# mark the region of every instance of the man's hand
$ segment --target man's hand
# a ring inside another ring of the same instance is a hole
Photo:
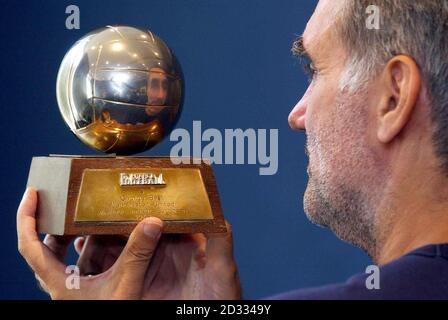
[[[78,238],[75,242],[75,247],[80,256],[78,263],[81,273],[80,290],[69,290],[65,286],[67,276],[63,258],[73,237],[47,236],[42,244],[37,235],[35,214],[37,203],[37,192],[28,188],[19,207],[17,218],[18,242],[20,252],[34,271],[41,285],[53,299],[207,299],[240,299],[241,292],[238,274],[233,255],[233,248],[230,225],[226,234],[161,235],[163,224],[161,220],[154,218],[148,218],[139,223],[127,240],[117,236],[90,236],[86,238]]]

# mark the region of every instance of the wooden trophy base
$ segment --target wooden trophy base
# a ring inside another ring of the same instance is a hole
[[[217,233],[226,232],[226,227],[222,212],[219,196],[213,172],[209,163],[203,162],[199,164],[184,164],[174,165],[169,157],[90,157],[68,156],[52,156],[48,157],[33,157],[27,185],[38,190],[39,199],[37,213],[38,229],[40,233],[59,235],[126,234],[130,234],[139,221],[150,215],[164,220],[164,233]]]

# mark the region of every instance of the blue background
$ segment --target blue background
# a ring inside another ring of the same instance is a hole
[[[305,91],[307,82],[299,64],[290,52],[292,40],[303,31],[317,1],[278,0],[262,1],[151,0],[147,1],[1,1],[1,52],[0,134],[2,153],[0,159],[1,217],[0,298],[47,298],[36,286],[33,274],[17,252],[15,213],[26,184],[31,158],[36,155],[59,154],[96,154],[72,135],[63,122],[58,110],[55,95],[56,74],[63,56],[73,43],[91,30],[110,24],[126,24],[149,28],[167,42],[180,60],[185,75],[186,93],[183,115],[177,126],[192,131],[192,120],[201,120],[203,129],[252,128],[279,129],[279,170],[275,176],[259,176],[257,165],[214,165],[225,216],[233,224],[236,257],[240,272],[245,298],[260,298],[291,289],[344,281],[354,273],[363,272],[370,261],[361,251],[337,239],[331,232],[312,225],[303,213],[302,199],[307,180],[306,171],[307,160],[304,154],[304,134],[290,131],[287,122],[288,112]],[[79,5],[81,15],[81,30],[67,30],[65,8],[71,4]],[[174,143],[166,139],[146,155],[168,155]]]

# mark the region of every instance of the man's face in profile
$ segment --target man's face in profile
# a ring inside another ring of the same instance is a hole
[[[365,249],[374,234],[374,213],[371,209],[373,200],[368,187],[376,178],[375,169],[377,158],[373,149],[370,145],[371,138],[368,131],[369,117],[369,86],[352,91],[344,86],[347,56],[346,51],[340,39],[341,35],[336,32],[339,23],[343,23],[343,19],[338,19],[344,0],[321,0],[307,25],[301,41],[296,43],[302,56],[310,56],[311,82],[305,94],[291,112],[288,120],[291,127],[298,130],[306,130],[307,140],[307,152],[309,156],[309,181],[304,197],[304,209],[310,219],[315,223],[328,227],[341,238]]]

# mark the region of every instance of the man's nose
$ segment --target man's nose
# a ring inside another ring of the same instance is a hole
[[[290,126],[293,130],[306,130],[306,124],[305,120],[306,116],[306,105],[304,97],[296,104],[296,105],[292,110],[289,115],[288,118],[288,122]]]
[[[159,89],[157,92],[157,98],[160,100],[164,100],[166,96],[166,93],[163,89]]]

